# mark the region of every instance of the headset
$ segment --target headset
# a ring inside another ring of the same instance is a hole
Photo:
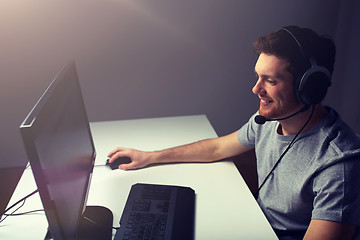
[[[328,89],[331,85],[331,75],[330,71],[326,68],[318,65],[314,57],[310,54],[306,55],[305,52],[306,52],[303,46],[300,42],[298,37],[295,36],[295,27],[289,26],[287,27],[282,27],[277,31],[283,31],[289,34],[295,41],[298,46],[301,53],[305,61],[310,63],[309,66],[303,73],[299,74],[298,79],[295,80],[295,93],[298,100],[306,105],[314,105],[320,103],[325,97]]]

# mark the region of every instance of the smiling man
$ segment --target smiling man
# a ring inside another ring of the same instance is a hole
[[[125,170],[142,168],[154,163],[185,162],[211,162],[234,156],[255,148],[259,186],[257,200],[268,220],[280,239],[354,239],[356,228],[360,223],[360,196],[359,192],[360,178],[360,139],[341,119],[334,109],[321,105],[331,81],[335,57],[335,46],[330,39],[318,35],[310,29],[289,26],[256,39],[254,50],[259,55],[255,67],[257,80],[252,90],[259,98],[259,109],[240,130],[226,136],[202,141],[161,151],[147,152],[125,148],[118,148],[109,153],[110,163],[119,157],[126,156],[131,158],[132,162],[118,167]]]

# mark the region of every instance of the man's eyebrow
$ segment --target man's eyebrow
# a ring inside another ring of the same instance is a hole
[[[269,78],[279,80],[285,79],[285,76],[281,75],[282,74],[273,75],[265,74],[261,74],[257,73],[257,72],[254,68],[254,73],[258,76],[264,77],[265,78]]]
[[[260,76],[264,78],[268,78],[280,80],[284,78],[285,77],[283,77],[280,75],[273,75],[263,74],[259,74],[255,71],[253,72],[257,75],[255,76]]]

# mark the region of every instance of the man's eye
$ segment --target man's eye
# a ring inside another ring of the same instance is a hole
[[[270,80],[272,79],[268,79],[266,80],[269,84],[274,85],[276,85],[276,81]]]

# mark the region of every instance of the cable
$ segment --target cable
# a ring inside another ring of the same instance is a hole
[[[98,164],[94,165],[94,167],[99,167],[106,166],[106,164]]]
[[[30,169],[31,167],[31,166],[30,162],[28,162],[25,168],[26,169]]]
[[[33,210],[25,212],[19,213],[4,214],[4,216],[19,216],[24,215],[31,214],[39,212],[43,212],[46,210],[42,209],[37,209],[39,210]]]
[[[254,195],[255,197],[256,198],[257,198],[260,190],[269,177],[277,166],[284,156],[292,146],[294,143],[296,139],[303,130],[306,127],[313,115],[315,107],[315,105],[312,105],[312,108],[311,113],[309,117],[303,126],[298,132],[292,140],[288,146],[277,161],[274,165],[270,172],[268,174],[263,181]]]
[[[15,210],[10,214],[11,216],[13,214],[25,204],[25,200],[31,196],[38,192],[38,189],[29,194],[24,197],[9,207],[3,212],[2,212],[0,216],[4,216],[3,215],[6,217],[2,219],[1,218],[0,223],[4,221],[8,216],[9,215],[6,215],[5,215],[6,213],[7,212],[11,209],[13,208],[20,203],[23,202],[22,205]]]
[[[100,227],[105,227],[105,226],[94,221],[85,216],[83,218],[85,219],[91,223]],[[121,227],[116,227],[112,226],[112,229],[117,230]]]
[[[0,219],[0,223],[2,223],[7,217],[12,216],[19,216],[34,213],[45,211],[43,210],[45,209],[41,209],[24,212],[15,214],[16,211],[23,207],[27,199],[38,192],[38,189],[27,195],[6,209],[0,216],[6,216],[2,219]],[[83,218],[95,225],[102,227],[104,227],[104,225],[102,225],[92,220],[85,216]],[[13,208],[21,202],[23,203],[18,207],[11,213],[10,214],[6,214],[9,210]],[[118,230],[120,228],[112,226],[112,229]]]
[[[5,217],[4,218],[0,220],[0,223],[2,223],[7,217],[15,212],[23,206],[24,206],[26,199],[24,199],[22,204],[12,212],[12,213],[8,215],[4,214]]]

